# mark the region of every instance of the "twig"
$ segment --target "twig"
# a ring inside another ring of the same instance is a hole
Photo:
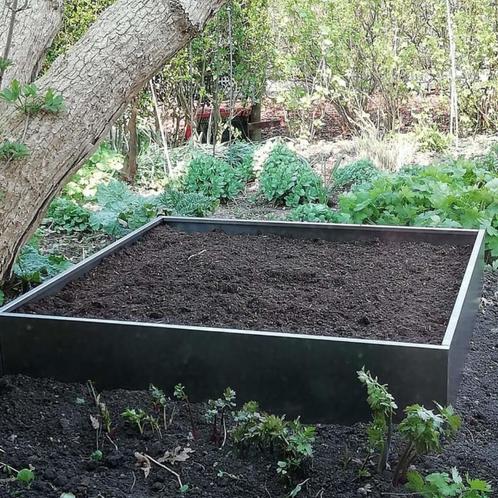
[[[227,434],[225,418],[226,417],[222,416],[222,422],[224,435],[223,437],[223,441],[221,445],[221,449],[222,448],[225,446],[227,438]]]
[[[176,407],[174,404],[168,423],[168,427],[170,427],[173,421],[175,413],[176,413]]]
[[[179,484],[179,487],[182,488],[183,486],[180,475],[176,472],[170,468],[159,462],[151,457],[147,454],[144,454],[144,457],[157,465],[165,470],[166,470],[175,476]]]
[[[19,471],[7,464],[3,462],[0,462],[0,467],[5,468],[8,470],[13,472],[17,474],[19,473]]]
[[[187,261],[189,261],[193,258],[197,256],[199,256],[207,251],[206,249],[204,250],[203,250],[195,254],[190,255],[187,259]]]
[[[109,435],[109,434],[106,433],[106,437],[109,441],[114,447],[117,450],[115,451],[119,451],[119,449],[117,445],[112,439]]]
[[[136,476],[133,470],[132,472],[133,478],[133,482],[130,489],[130,492],[132,492],[135,486],[136,482]]]

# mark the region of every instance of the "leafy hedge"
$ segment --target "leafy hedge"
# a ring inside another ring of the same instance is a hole
[[[273,149],[264,164],[260,177],[260,191],[267,200],[279,205],[284,205],[290,207],[295,207],[303,203],[310,203],[314,202],[325,203],[327,196],[322,179],[316,174],[308,163],[283,144],[277,144]]]

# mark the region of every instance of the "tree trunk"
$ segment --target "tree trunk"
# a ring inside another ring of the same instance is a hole
[[[109,132],[110,126],[125,109],[127,104],[159,69],[202,28],[207,19],[223,4],[223,0],[119,0],[104,12],[83,38],[79,40],[69,52],[57,59],[47,73],[36,82],[41,92],[51,88],[64,97],[66,109],[57,115],[39,114],[31,118],[28,124],[25,142],[30,152],[28,158],[0,163],[0,283],[8,277],[18,252],[23,244],[38,226],[52,198],[75,172]],[[26,118],[6,103],[0,103],[0,128],[8,139],[20,141],[23,136]]]
[[[130,116],[127,124],[128,138],[128,149],[126,155],[126,159],[124,167],[122,171],[122,177],[128,182],[132,184],[135,182],[137,171],[138,142],[137,129],[138,105],[138,100],[134,98],[131,105]]]
[[[4,56],[7,47],[7,57],[12,63],[3,76],[0,88],[8,86],[12,80],[16,79],[23,83],[29,83],[35,79],[41,67],[44,57],[54,38],[62,25],[63,17],[63,0],[18,0],[17,7],[14,2],[7,2],[7,0],[0,0],[3,5],[0,9],[0,55]],[[13,8],[20,9],[15,15],[11,43],[9,43],[9,30]]]

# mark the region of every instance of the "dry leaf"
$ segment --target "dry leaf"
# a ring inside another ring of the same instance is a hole
[[[99,430],[100,428],[100,423],[96,416],[90,415],[90,418],[91,424],[94,430]]]
[[[144,476],[146,480],[151,471],[151,463],[149,459],[144,455],[136,451],[134,455],[137,461],[137,465],[140,466],[141,470],[144,472]]]
[[[159,458],[157,462],[163,463],[167,462],[171,464],[174,464],[178,462],[184,462],[190,458],[190,454],[194,452],[190,447],[186,447],[182,449],[179,445],[172,451],[166,451],[163,457]]]

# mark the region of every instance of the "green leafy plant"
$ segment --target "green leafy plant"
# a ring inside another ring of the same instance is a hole
[[[129,187],[122,182],[116,180],[112,180],[108,183],[99,185],[96,192],[96,202],[102,209],[91,213],[89,223],[92,229],[97,230],[101,230],[110,235],[115,236],[122,236],[130,230],[136,229],[148,222],[157,215],[158,208],[156,198],[152,197],[143,197],[131,191]]]
[[[90,456],[90,460],[96,463],[97,463],[103,460],[103,452],[100,450],[98,449],[93,452],[92,452]]]
[[[162,412],[163,426],[165,430],[168,428],[168,423],[167,419],[166,412],[168,401],[168,399],[163,391],[155,386],[151,384],[149,387],[149,392],[152,398],[155,407]]]
[[[439,131],[435,124],[430,124],[426,125],[417,125],[415,128],[415,132],[419,146],[422,151],[428,151],[441,153],[447,150],[451,144],[451,137],[448,135]]]
[[[325,204],[302,204],[292,210],[286,218],[291,221],[320,222],[326,222],[335,223],[340,222],[341,218],[339,214]]]
[[[289,480],[309,462],[313,453],[313,445],[315,438],[315,427],[301,424],[300,420],[286,421],[284,416],[281,417],[261,412],[257,403],[252,401],[243,405],[241,410],[234,416],[235,424],[232,433],[235,443],[239,446],[245,448],[253,446],[278,453],[277,473]]]
[[[4,304],[5,300],[5,294],[0,288],[0,306],[2,306]]]
[[[210,214],[215,211],[219,204],[219,200],[208,197],[202,193],[196,192],[185,192],[174,189],[169,189],[159,195],[158,200],[159,208],[165,215],[190,216],[203,217]]]
[[[49,88],[44,94],[40,94],[38,88],[34,83],[26,84],[22,84],[17,80],[13,80],[10,85],[0,92],[0,98],[9,103],[14,105],[18,110],[28,115],[32,115],[42,111],[49,113],[58,113],[64,109],[63,97],[55,93],[54,90]]]
[[[152,430],[156,430],[159,431],[159,426],[155,418],[147,414],[144,410],[140,409],[131,409],[127,408],[121,415],[124,419],[132,425],[136,426],[139,431],[141,435],[143,435],[146,427],[148,424]]]
[[[260,177],[260,191],[265,199],[279,205],[284,205],[290,207],[295,207],[302,203],[309,203],[314,202],[325,203],[327,198],[322,179],[316,174],[308,163],[282,144],[277,144],[273,149],[264,164]]]
[[[357,373],[360,381],[367,389],[367,401],[372,412],[373,419],[368,428],[368,437],[371,450],[379,453],[379,457],[377,469],[379,473],[385,470],[388,460],[390,450],[393,431],[393,416],[397,407],[393,397],[389,392],[386,385],[380,384],[364,367]]]
[[[204,194],[206,197],[217,199],[221,202],[226,202],[234,198],[243,188],[244,184],[240,177],[232,166],[226,162],[220,159],[207,154],[198,154],[190,162],[182,182],[183,187],[186,192],[195,192]]]
[[[456,468],[452,468],[450,474],[446,473],[432,473],[424,477],[415,471],[408,472],[407,477],[408,481],[407,486],[408,490],[415,492],[424,498],[445,498],[449,497],[464,498],[488,498],[492,490],[490,484],[485,481],[476,479],[471,479],[468,475],[464,481]]]
[[[436,404],[438,414],[420,405],[416,404],[405,408],[405,417],[399,425],[398,430],[402,438],[406,441],[404,450],[393,473],[393,482],[395,485],[405,478],[409,467],[416,457],[418,456],[440,451],[442,438],[448,438],[454,435],[460,427],[461,423],[460,417],[456,414],[451,406],[445,407]]]
[[[24,246],[13,268],[14,273],[24,284],[39,284],[45,279],[50,278],[70,267],[70,263],[65,258],[59,255],[51,254],[42,254],[33,242]]]
[[[26,145],[22,143],[9,141],[5,141],[0,143],[0,160],[10,161],[15,160],[21,159],[29,155],[29,151]]]
[[[193,438],[196,439],[196,427],[194,421],[192,409],[190,401],[185,389],[185,386],[180,383],[174,386],[174,397],[180,401],[182,401],[186,404],[189,417],[191,425],[192,435]]]
[[[340,166],[334,169],[331,175],[332,188],[334,191],[350,189],[353,186],[365,182],[370,181],[381,174],[372,161],[368,159],[360,159],[362,160],[355,161],[344,166]]]
[[[486,245],[489,259],[498,258],[498,151],[492,150],[488,155],[470,160],[464,159],[452,160],[441,164],[425,167],[408,167],[396,174],[384,175],[357,186],[353,191],[341,195],[339,199],[340,213],[343,222],[354,223],[449,227],[460,228],[484,228],[487,234]]]
[[[222,397],[215,400],[208,400],[208,409],[206,413],[206,420],[213,425],[212,436],[212,441],[221,446],[222,447],[225,445],[227,436],[226,419],[227,413],[234,409],[236,405],[235,401],[236,395],[235,391],[228,387],[223,393]]]
[[[226,162],[232,166],[243,181],[246,182],[254,180],[255,176],[253,161],[254,154],[256,147],[250,142],[239,140],[230,144],[226,151],[225,156]]]
[[[35,479],[35,475],[32,469],[25,468],[20,470],[19,470],[16,475],[16,481],[20,483],[24,486],[28,488],[29,488]]]
[[[50,204],[45,221],[43,222],[56,232],[71,233],[88,231],[90,228],[90,220],[91,212],[73,201],[64,197],[58,197]]]

